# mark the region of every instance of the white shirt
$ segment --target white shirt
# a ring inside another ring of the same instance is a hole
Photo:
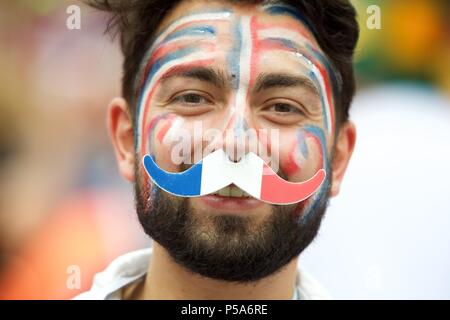
[[[75,297],[76,300],[121,300],[121,289],[134,282],[142,281],[145,277],[151,257],[152,251],[151,247],[131,252],[118,257],[103,271],[95,275],[91,289]],[[308,300],[331,299],[329,294],[320,284],[300,267],[298,267],[298,271],[296,285],[294,292],[293,300]]]

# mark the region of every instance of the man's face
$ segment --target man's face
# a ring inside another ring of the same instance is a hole
[[[194,272],[219,279],[245,281],[258,279],[273,273],[301,252],[314,238],[326,207],[330,177],[329,155],[332,149],[335,124],[333,98],[333,72],[310,31],[302,22],[301,14],[290,9],[277,6],[233,6],[226,3],[206,1],[181,2],[164,21],[159,34],[145,57],[141,74],[137,82],[141,90],[137,111],[136,140],[136,195],[138,214],[146,232],[156,241],[165,247],[174,259]],[[159,166],[168,172],[182,172],[214,150],[221,148],[227,151],[231,159],[239,159],[252,147],[281,177],[292,182],[308,180],[321,168],[327,169],[327,178],[320,190],[308,199],[295,205],[277,206],[249,197],[235,186],[224,188],[216,194],[190,198],[180,198],[164,192],[150,181],[140,161],[146,153],[152,155]]]

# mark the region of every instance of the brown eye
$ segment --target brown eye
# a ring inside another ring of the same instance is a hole
[[[174,99],[176,103],[177,102],[183,104],[190,105],[194,105],[205,104],[210,103],[209,100],[198,94],[192,93],[188,93],[179,96]]]
[[[270,111],[277,112],[275,113],[294,114],[302,114],[301,110],[300,110],[296,107],[293,106],[289,104],[283,103],[276,103],[270,107]]]
[[[293,101],[286,99],[277,99],[277,101],[266,101],[261,110],[261,115],[266,119],[277,125],[293,125],[305,120],[307,116],[303,109],[301,105]]]
[[[195,91],[184,91],[179,93],[171,98],[168,103],[168,107],[178,114],[185,116],[195,116],[200,115],[215,109],[216,105],[213,97],[210,97],[207,93],[203,92]]]
[[[285,104],[278,103],[273,106],[274,111],[279,112],[280,112],[284,113],[292,111],[292,107],[286,104]]]

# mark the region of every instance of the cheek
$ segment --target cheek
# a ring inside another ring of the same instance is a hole
[[[280,158],[280,166],[283,173],[286,174],[289,179],[295,181],[308,179],[318,170],[322,168],[323,158],[321,141],[314,136],[306,132],[299,131],[296,138],[291,138],[289,143],[284,143],[280,148],[279,156]],[[287,139],[283,139],[282,141],[287,141]]]
[[[147,126],[145,138],[143,142],[144,147],[142,156],[149,154],[153,156],[156,162],[163,169],[170,172],[176,172],[180,171],[180,165],[186,165],[196,163],[202,159],[204,146],[203,139],[204,133],[208,131],[210,122],[197,119],[187,119],[183,117],[168,113],[154,116],[150,119]]]
[[[180,118],[175,116],[174,114],[166,113],[156,115],[152,115],[146,123],[144,134],[141,142],[142,144],[141,157],[148,154],[154,157],[156,162],[165,170],[172,171],[173,164],[171,160],[171,151],[172,147],[171,138],[176,136],[183,124]]]

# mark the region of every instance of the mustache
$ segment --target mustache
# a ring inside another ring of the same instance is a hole
[[[194,197],[207,195],[233,184],[253,197],[267,203],[285,205],[297,203],[305,200],[319,190],[326,177],[325,169],[320,169],[308,180],[301,182],[290,182],[277,175],[259,156],[252,152],[247,153],[237,162],[231,161],[222,148],[213,152],[183,172],[168,172],[158,166],[153,157],[147,154],[143,158],[143,165],[150,179],[161,189],[176,196],[185,197]]]

